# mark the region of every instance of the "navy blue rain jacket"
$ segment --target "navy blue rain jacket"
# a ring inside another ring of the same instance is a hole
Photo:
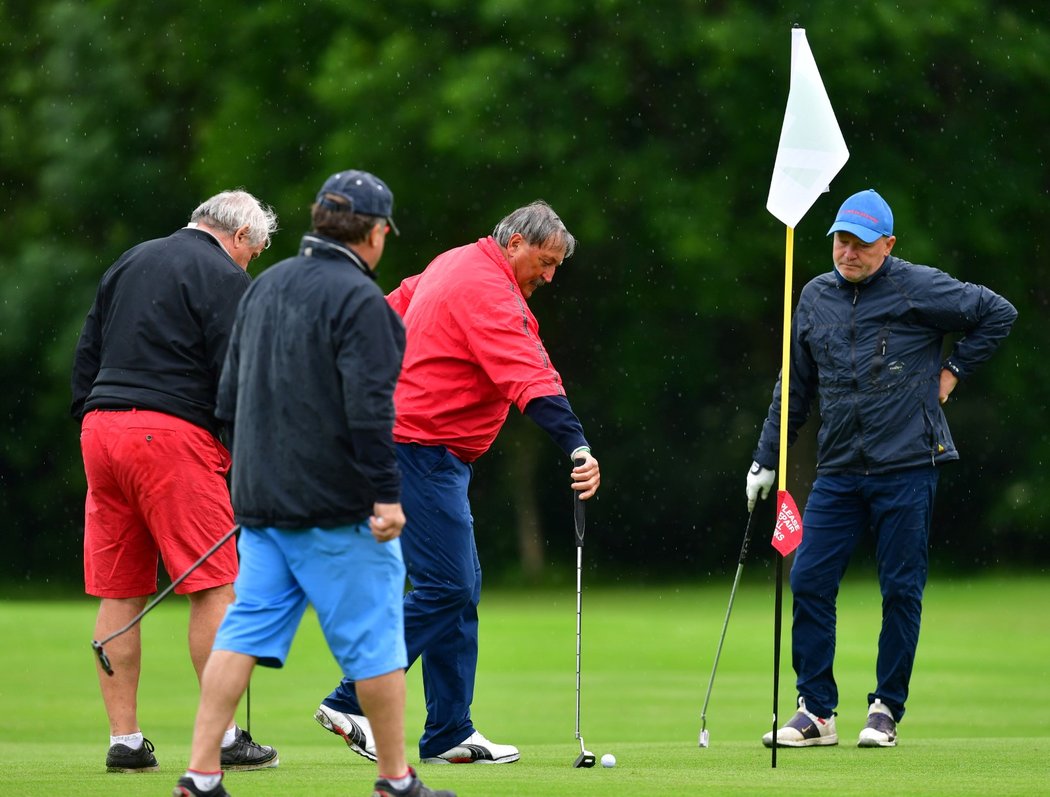
[[[231,497],[237,522],[250,527],[331,528],[367,521],[376,502],[393,503],[400,501],[400,477],[391,434],[394,422],[393,396],[405,348],[405,331],[400,317],[388,304],[370,269],[353,250],[326,236],[313,234],[303,237],[299,254],[267,269],[253,283],[240,303],[219,384],[216,415],[232,426]]]
[[[787,440],[790,446],[811,412],[813,401],[819,399],[818,474],[851,473],[883,473],[924,465],[939,464],[959,458],[938,398],[940,371],[947,366],[962,380],[989,358],[1008,334],[1018,313],[1009,302],[986,287],[957,280],[944,272],[889,256],[869,280],[854,284],[843,279],[836,270],[814,278],[804,287],[792,320],[790,391]],[[777,468],[782,386],[779,378],[753,459],[768,469]],[[944,336],[961,334],[947,359],[943,359]]]

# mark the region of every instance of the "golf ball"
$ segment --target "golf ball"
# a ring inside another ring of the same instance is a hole
[[[616,759],[614,755],[608,753],[601,756],[601,764],[603,767],[610,768],[614,767],[616,764]]]

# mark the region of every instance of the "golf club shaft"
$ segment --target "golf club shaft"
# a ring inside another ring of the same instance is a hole
[[[581,648],[582,626],[582,547],[577,547],[577,596],[576,621],[576,738],[581,741],[581,751],[582,749],[582,739],[580,731],[581,696]]]
[[[576,719],[575,735],[580,745],[580,753],[574,763],[574,768],[592,768],[595,763],[595,756],[586,750],[585,743],[580,730],[581,700],[581,661],[582,639],[582,557],[585,529],[585,506],[579,491],[573,490],[575,540],[577,555],[576,578],[576,593],[577,597],[576,616]],[[585,457],[574,458],[574,466],[581,467],[586,461]]]
[[[737,568],[718,644],[702,710],[702,732],[706,727],[706,713],[710,699],[717,669],[726,634],[728,624],[733,605],[736,590],[741,577],[744,564],[740,563]]]
[[[584,503],[580,498],[578,491],[573,491],[573,498],[575,541],[577,555],[576,580],[576,594],[577,598],[576,615],[576,719],[575,735],[580,744],[581,756],[586,752],[580,728],[581,702],[581,661],[582,639],[582,557],[585,529],[585,508]],[[582,457],[574,460],[574,466],[582,466],[586,460]]]
[[[703,746],[703,736],[706,729],[706,713],[710,699],[721,652],[724,642],[737,588],[740,580],[749,545],[751,524],[753,516],[753,509],[749,514],[745,529],[743,540],[738,560],[738,565],[733,583],[717,649],[702,710],[701,721],[701,746]]]
[[[117,637],[127,632],[143,619],[145,615],[165,598],[180,584],[224,544],[234,536],[239,529],[239,525],[235,525],[192,565],[182,574],[171,583],[138,614],[124,626],[97,643],[100,648]]]

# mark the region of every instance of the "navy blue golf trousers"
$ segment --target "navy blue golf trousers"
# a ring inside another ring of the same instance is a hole
[[[938,475],[937,468],[930,466],[877,475],[820,475],[814,482],[803,516],[803,539],[796,553],[790,576],[793,601],[792,656],[799,695],[805,699],[807,709],[818,716],[829,717],[838,704],[839,695],[833,671],[836,642],[836,603],[839,587],[857,543],[868,528],[874,533],[878,576],[882,597],[882,625],[878,643],[875,690],[868,695],[868,704],[878,697],[899,722],[904,713],[919,635],[922,599],[928,571],[928,538]]]
[[[404,624],[409,667],[421,656],[427,717],[419,748],[421,758],[435,757],[460,743],[474,732],[470,711],[473,696],[478,653],[478,607],[482,581],[468,496],[472,468],[440,446],[397,444],[397,455],[402,474],[402,505],[407,521],[400,539],[411,589],[404,598]],[[362,714],[351,680],[345,680],[322,702],[342,713]]]

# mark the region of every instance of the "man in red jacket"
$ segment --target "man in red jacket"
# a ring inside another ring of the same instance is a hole
[[[393,432],[402,476],[402,503],[407,519],[401,538],[411,589],[404,601],[406,643],[409,665],[421,656],[428,716],[419,749],[422,763],[509,763],[520,759],[517,747],[491,742],[475,729],[470,713],[478,654],[478,605],[481,587],[481,569],[475,544],[468,490],[473,464],[491,445],[514,405],[546,431],[572,461],[584,461],[571,469],[572,486],[585,501],[597,493],[600,470],[539,335],[538,323],[526,303],[536,289],[551,282],[559,265],[574,252],[575,240],[550,206],[540,200],[508,214],[488,237],[438,255],[422,273],[409,278],[386,298],[406,323],[407,346],[395,397],[397,415]],[[351,681],[344,680],[322,703],[314,716],[321,725],[342,737],[353,751],[374,760],[374,740]]]

